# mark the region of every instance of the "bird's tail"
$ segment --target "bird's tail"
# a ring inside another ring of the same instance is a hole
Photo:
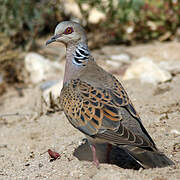
[[[159,167],[159,168],[168,166],[173,165],[174,165],[174,162],[167,157],[167,156],[162,153],[158,151],[151,151],[147,150],[137,147],[130,146],[126,146],[125,149],[126,152],[134,159],[143,167],[147,169],[148,168],[154,168]]]

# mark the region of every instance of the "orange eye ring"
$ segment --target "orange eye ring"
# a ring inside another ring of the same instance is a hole
[[[64,34],[72,34],[70,33],[74,32],[73,28],[71,27],[69,27],[65,29]]]

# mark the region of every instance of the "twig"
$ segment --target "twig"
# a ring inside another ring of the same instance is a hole
[[[6,114],[0,114],[0,118],[6,117],[9,116],[32,116],[32,114],[21,114],[17,112],[18,113]]]

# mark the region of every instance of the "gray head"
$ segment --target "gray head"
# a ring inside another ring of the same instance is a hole
[[[81,25],[75,22],[69,21],[63,21],[56,26],[54,35],[51,39],[46,42],[46,45],[51,43],[54,42],[60,42],[65,44],[66,45],[70,43],[83,42],[87,42],[86,34],[85,31]]]

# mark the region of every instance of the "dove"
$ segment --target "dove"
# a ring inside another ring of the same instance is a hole
[[[106,143],[117,146],[123,149],[144,168],[166,167],[175,164],[166,155],[159,151],[151,137],[143,125],[141,120],[126,92],[122,85],[113,75],[107,72],[96,63],[88,47],[88,43],[86,33],[83,27],[78,23],[71,21],[63,21],[56,26],[54,35],[46,43],[46,45],[54,42],[63,43],[66,47],[66,60],[63,87],[60,94],[60,103],[65,115],[73,127],[85,134],[89,142],[92,151],[94,164],[99,168],[99,161],[96,154],[96,143]]]

